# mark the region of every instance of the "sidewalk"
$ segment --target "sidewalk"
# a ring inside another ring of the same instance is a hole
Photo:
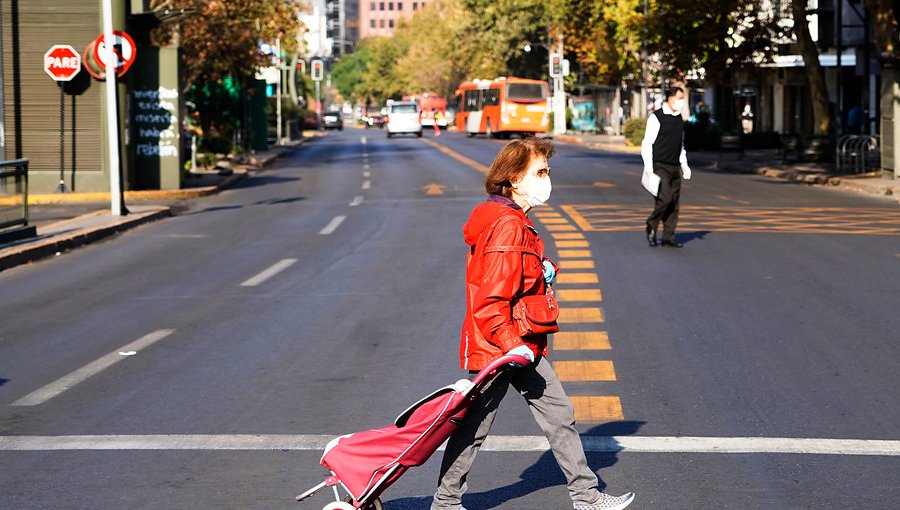
[[[900,202],[900,180],[884,178],[880,172],[861,174],[837,174],[832,165],[813,163],[799,163],[787,164],[782,162],[780,150],[749,150],[741,154],[734,152],[709,152],[693,151],[688,153],[688,160],[692,168],[715,172],[758,174],[775,180],[836,187],[842,191],[855,192],[891,197],[895,201]],[[562,143],[577,144],[597,150],[640,154],[640,148],[626,145],[624,137],[620,136],[593,134],[567,134],[555,136],[554,140]]]
[[[109,211],[110,193],[62,193],[29,195],[29,225],[37,228],[37,236],[0,244],[0,270],[31,262],[69,250],[116,234],[134,227],[172,215],[172,206],[151,203],[191,199],[217,193],[232,186],[269,165],[279,157],[311,139],[306,137],[289,145],[255,153],[241,161],[227,162],[223,161],[221,166],[231,167],[218,170],[193,173],[185,179],[184,188],[176,190],[125,191],[125,201],[128,214],[124,216],[113,216]]]

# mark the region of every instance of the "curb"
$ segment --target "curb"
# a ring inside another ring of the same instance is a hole
[[[174,190],[152,190],[124,191],[124,201],[179,200],[197,198],[214,194],[220,190],[230,187],[247,176],[245,172],[237,173],[237,172],[216,185],[193,188],[186,188]],[[28,198],[29,205],[48,205],[76,203],[109,202],[111,198],[109,192],[94,192],[90,193],[50,194],[31,194]]]
[[[553,141],[567,144],[580,145],[590,149],[611,152],[617,152],[627,154],[639,154],[642,149],[638,146],[633,146],[622,144],[611,144],[592,142],[586,142],[582,137],[574,135],[565,135],[556,135],[552,137]]]
[[[125,201],[184,200],[208,196],[230,187],[244,179],[254,167],[265,167],[288,152],[293,148],[301,146],[314,137],[310,137],[300,140],[294,147],[288,147],[264,158],[258,159],[252,155],[248,161],[246,170],[235,171],[232,175],[215,185],[192,188],[187,188],[168,190],[151,190],[125,191],[123,195]],[[88,193],[46,194],[28,194],[28,205],[51,205],[73,203],[109,202],[111,197],[109,192],[92,192]],[[20,205],[21,201],[8,200],[0,199],[0,205]]]
[[[819,174],[806,174],[796,171],[776,169],[769,167],[762,167],[754,170],[756,174],[775,179],[783,180],[791,182],[802,183],[813,185],[827,185],[831,184],[836,185],[839,181],[832,183],[835,179],[834,176]]]
[[[814,186],[823,186],[838,187],[843,190],[868,194],[876,196],[900,198],[900,181],[894,186],[878,186],[859,184],[853,181],[875,175],[832,175],[816,171],[788,170],[772,166],[764,166],[755,167],[737,162],[724,162],[710,160],[700,164],[697,168],[711,168],[716,171],[720,171],[744,174],[755,174],[768,178],[783,181]],[[591,149],[626,154],[640,153],[640,147],[634,147],[626,145],[613,145],[586,141],[580,136],[563,134],[555,136],[553,140],[562,143],[578,145]]]
[[[20,244],[0,249],[0,271],[61,253],[112,236],[140,225],[175,215],[170,206],[139,206],[144,209],[152,209],[130,214],[101,226],[88,226],[66,231],[65,225],[109,213],[106,211],[97,211],[42,227],[43,231],[58,229],[59,233],[46,235],[44,239],[30,239]],[[211,195],[232,186],[276,160],[314,137],[309,137],[264,158],[257,159],[252,157],[245,168],[236,171],[230,176],[215,185],[175,190],[157,190],[129,191],[124,193],[124,198],[131,201],[191,199]],[[110,201],[110,192],[61,195],[30,195],[27,203],[37,205]]]
[[[31,262],[54,255],[81,246],[86,245],[135,227],[142,224],[151,222],[166,217],[172,216],[171,207],[165,206],[146,212],[126,216],[122,219],[99,228],[95,227],[86,227],[70,232],[66,232],[52,236],[42,240],[30,242],[19,247],[14,246],[0,251],[0,271],[19,265]],[[84,216],[94,216],[98,213],[91,213]]]

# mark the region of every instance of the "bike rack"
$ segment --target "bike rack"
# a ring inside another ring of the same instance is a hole
[[[853,173],[863,173],[871,170],[877,170],[880,166],[879,136],[873,135],[844,135],[838,141],[836,147],[835,160],[838,172]]]

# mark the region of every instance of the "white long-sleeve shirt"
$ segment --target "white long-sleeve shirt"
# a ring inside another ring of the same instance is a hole
[[[655,114],[651,114],[648,118],[645,132],[641,147],[641,153],[644,165],[644,170],[648,172],[653,172],[653,146],[656,141],[660,128],[660,124]],[[682,140],[681,149],[679,159],[680,164],[683,171],[687,168],[686,177],[689,178],[690,172],[684,147]],[[662,108],[664,114],[668,115],[679,116],[681,113],[673,111],[669,108],[668,103],[663,103]]]

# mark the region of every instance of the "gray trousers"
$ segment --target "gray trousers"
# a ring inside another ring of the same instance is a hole
[[[574,409],[549,361],[540,356],[537,361],[526,367],[504,370],[493,379],[468,411],[460,427],[448,441],[442,462],[439,484],[431,506],[431,510],[459,510],[461,503],[461,498],[467,489],[467,477],[476,456],[490,430],[500,403],[511,384],[525,398],[538,424],[549,441],[553,453],[566,479],[570,496],[574,503],[590,503],[599,499],[598,479],[587,463],[579,435],[575,428]]]

